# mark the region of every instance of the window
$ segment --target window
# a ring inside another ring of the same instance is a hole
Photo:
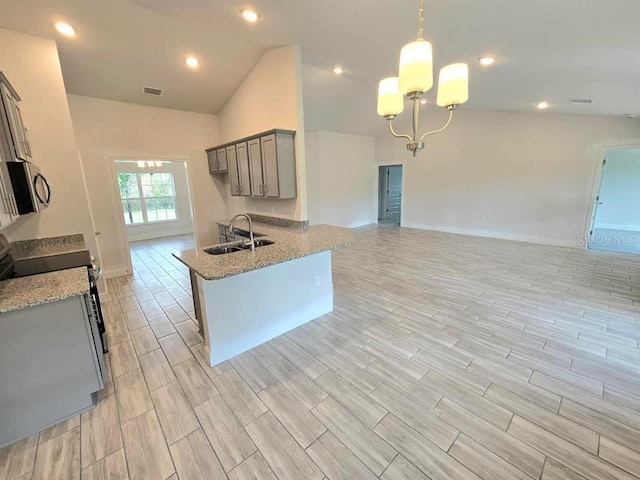
[[[130,225],[165,221],[177,219],[174,180],[172,173],[128,172],[122,172],[117,175],[124,216],[125,224]]]

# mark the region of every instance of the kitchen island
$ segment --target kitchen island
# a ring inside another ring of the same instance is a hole
[[[351,229],[324,225],[296,228],[277,227],[260,223],[254,223],[255,234],[262,243],[270,243],[255,249],[215,255],[206,252],[206,248],[185,251],[174,255],[189,268],[195,281],[193,290],[196,313],[201,317],[206,348],[210,359],[210,365],[214,366],[224,361],[333,310],[333,287],[331,267],[331,250],[352,244],[354,240]],[[239,228],[248,229],[248,223],[237,223]]]

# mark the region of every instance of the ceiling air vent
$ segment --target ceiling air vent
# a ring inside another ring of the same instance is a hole
[[[591,104],[593,103],[591,99],[570,99],[570,102],[576,104]]]
[[[150,87],[146,86],[144,87],[143,88],[143,93],[148,95],[161,96],[163,92],[163,90],[158,88]]]

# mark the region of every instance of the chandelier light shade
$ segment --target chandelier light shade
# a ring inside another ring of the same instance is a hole
[[[388,77],[379,82],[378,99],[378,104],[377,111],[380,116],[395,116],[401,113],[404,109],[404,99],[399,90],[399,81],[398,77]]]
[[[402,94],[407,95],[416,92],[424,93],[433,87],[433,65],[432,46],[429,42],[422,40],[418,40],[404,46],[401,51],[399,69],[399,89]]]
[[[464,103],[469,99],[468,86],[468,65],[463,63],[458,63],[443,67],[440,71],[437,101],[437,106],[446,107],[450,105],[459,105]]]
[[[440,72],[437,99],[437,105],[446,108],[449,112],[449,119],[442,128],[419,135],[419,122],[421,98],[433,85],[433,56],[431,43],[423,39],[424,9],[424,0],[420,0],[419,19],[419,31],[417,40],[406,45],[401,49],[399,67],[399,76],[386,78],[379,83],[377,113],[388,120],[390,132],[394,137],[408,139],[407,149],[412,152],[414,157],[418,151],[424,148],[424,139],[428,136],[443,132],[450,124],[453,118],[454,111],[469,98],[469,78],[468,65],[464,63],[455,63],[442,68]],[[413,131],[411,135],[396,133],[393,127],[393,121],[404,109],[404,94],[413,102]]]

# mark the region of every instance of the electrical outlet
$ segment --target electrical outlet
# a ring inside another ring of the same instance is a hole
[[[319,287],[321,282],[321,278],[320,276],[316,276],[315,279],[315,286],[318,287]]]

